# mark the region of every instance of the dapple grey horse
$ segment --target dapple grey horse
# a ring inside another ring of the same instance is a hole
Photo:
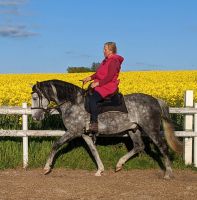
[[[177,152],[182,152],[182,145],[175,136],[169,114],[169,108],[166,103],[162,100],[157,99],[149,95],[140,93],[125,95],[124,98],[128,113],[116,112],[107,112],[103,113],[98,116],[98,128],[99,130],[98,135],[117,135],[126,134],[133,140],[133,149],[127,153],[127,154],[120,158],[116,166],[116,171],[121,170],[124,163],[135,154],[144,150],[144,144],[141,136],[144,134],[150,138],[160,151],[164,158],[165,171],[164,178],[168,179],[173,177],[170,159],[169,159],[167,143],[160,133],[161,120],[163,123],[165,137],[170,147]],[[95,175],[100,176],[104,170],[104,167],[92,138],[83,131],[86,130],[89,123],[90,115],[84,108],[84,95],[83,97],[84,89],[70,83],[59,80],[47,80],[49,81],[37,82],[32,88],[32,117],[36,120],[41,120],[45,118],[45,113],[51,109],[49,105],[51,101],[56,103],[56,108],[59,112],[63,121],[66,131],[64,135],[54,142],[51,152],[44,168],[46,174],[50,172],[51,170],[54,157],[60,147],[71,140],[78,137],[82,137],[88,145],[93,156],[97,164],[98,169]]]

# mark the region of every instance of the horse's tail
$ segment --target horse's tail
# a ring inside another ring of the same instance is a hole
[[[162,111],[162,120],[164,131],[165,137],[169,145],[174,151],[178,153],[182,153],[183,151],[183,145],[178,139],[175,135],[174,130],[174,128],[170,118],[169,109],[169,108],[165,101],[158,99],[158,101]]]

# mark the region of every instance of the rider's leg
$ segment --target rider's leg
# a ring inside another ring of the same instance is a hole
[[[92,95],[90,97],[90,114],[91,112],[90,121],[90,130],[94,132],[98,132],[98,115],[99,113],[97,103],[102,100],[102,97],[98,92],[94,91]]]

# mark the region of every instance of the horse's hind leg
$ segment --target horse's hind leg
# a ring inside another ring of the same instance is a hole
[[[51,168],[53,161],[55,155],[60,147],[67,142],[73,139],[74,137],[74,135],[70,133],[67,132],[56,141],[54,143],[52,147],[51,153],[50,154],[48,158],[44,168],[45,172],[44,173],[45,175],[51,172]]]
[[[92,140],[89,136],[85,135],[82,135],[82,136],[86,143],[89,147],[92,154],[96,161],[98,168],[97,173],[96,171],[95,176],[101,176],[101,174],[104,170],[104,167],[99,155],[95,145],[94,144]]]
[[[151,138],[154,143],[159,149],[164,158],[165,170],[166,168],[165,172],[164,179],[169,179],[174,177],[172,172],[171,163],[169,157],[168,147],[166,143],[166,142],[162,136],[161,136],[159,131],[152,131],[150,136],[150,134],[148,134],[150,138]]]
[[[115,170],[116,172],[121,170],[123,165],[127,160],[137,153],[138,153],[144,150],[144,146],[145,147],[141,137],[141,132],[138,130],[137,129],[135,133],[134,133],[131,131],[129,131],[129,135],[133,142],[133,149],[125,155],[119,159],[119,160],[116,166],[116,170]]]

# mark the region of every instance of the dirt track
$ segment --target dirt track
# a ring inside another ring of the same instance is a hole
[[[7,199],[11,200],[13,199],[22,200],[45,199],[49,200],[52,199],[56,200],[60,199],[71,200],[92,200],[96,199],[103,200],[121,200],[138,199],[142,200],[157,199],[186,199],[188,200],[197,199],[197,172],[189,170],[174,170],[175,179],[168,181],[162,179],[163,173],[159,169],[153,170],[137,170],[123,171],[116,173],[112,171],[105,171],[102,177],[95,177],[93,171],[57,169],[54,169],[51,174],[46,176],[42,174],[44,172],[40,169],[36,169],[25,171],[21,169],[11,170],[0,171],[0,199]]]

